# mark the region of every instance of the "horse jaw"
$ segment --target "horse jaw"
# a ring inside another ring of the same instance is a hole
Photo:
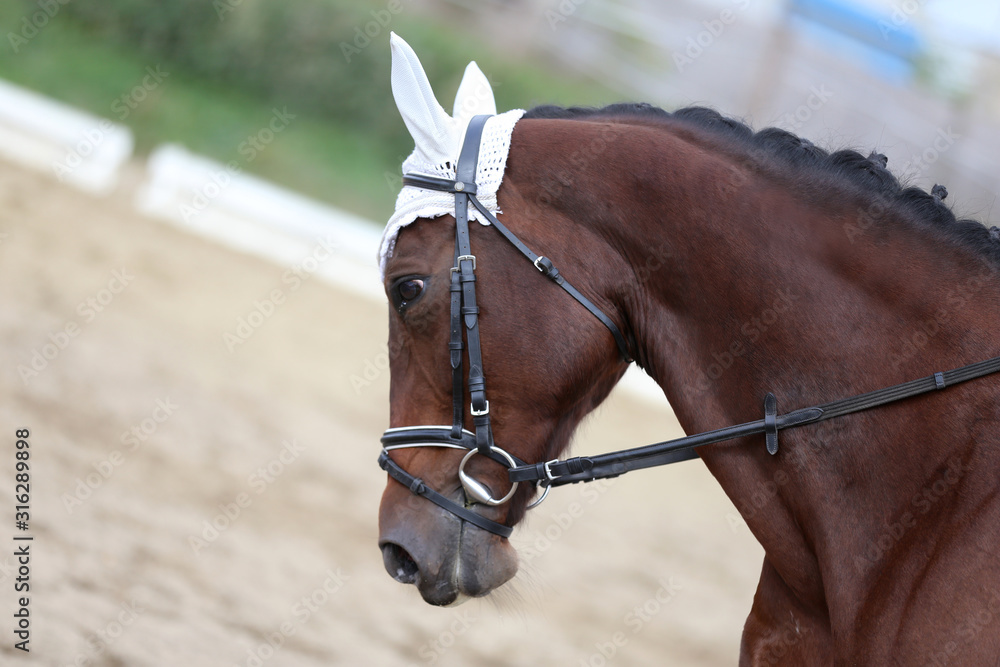
[[[482,530],[422,499],[410,495],[408,490],[394,484],[388,487],[383,495],[379,518],[380,532],[378,544],[382,552],[384,565],[388,574],[401,583],[415,585],[426,602],[438,606],[454,606],[475,597],[483,597],[510,580],[516,574],[518,562],[516,552],[507,540]],[[462,503],[461,490],[453,500]]]

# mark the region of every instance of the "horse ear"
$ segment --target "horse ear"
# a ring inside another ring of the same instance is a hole
[[[390,41],[392,58],[391,73],[391,85],[395,101],[406,126],[414,140],[417,151],[423,153],[431,165],[449,161],[457,151],[457,145],[460,140],[458,126],[437,101],[425,72],[417,56],[411,47],[395,33],[390,33]]]
[[[453,116],[460,127],[466,126],[473,116],[482,114],[497,115],[496,105],[491,85],[488,79],[473,60],[467,67],[457,93],[453,111]]]

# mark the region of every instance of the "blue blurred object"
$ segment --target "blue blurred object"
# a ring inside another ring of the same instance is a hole
[[[906,81],[912,76],[918,59],[925,49],[925,45],[912,22],[919,5],[914,2],[914,12],[906,12],[907,2],[896,5],[891,13],[882,13],[842,0],[789,0],[788,11],[792,25],[804,34],[826,42],[834,49],[846,52],[862,60],[884,77],[899,81]]]

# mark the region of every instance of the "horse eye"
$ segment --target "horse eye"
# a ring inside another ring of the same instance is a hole
[[[416,300],[422,294],[424,287],[424,280],[415,278],[409,278],[398,281],[394,286],[392,291],[396,308],[401,311],[412,302]]]
[[[422,280],[409,280],[402,283],[399,287],[399,294],[404,301],[411,301],[415,299],[419,296],[423,289],[424,284]]]

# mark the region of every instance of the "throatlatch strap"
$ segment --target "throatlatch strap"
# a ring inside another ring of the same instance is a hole
[[[626,339],[612,319],[597,307],[562,276],[551,260],[544,256],[539,256],[529,248],[491,213],[477,198],[471,196],[471,202],[490,222],[501,234],[505,238],[543,274],[557,284],[583,306],[609,329],[624,361],[629,364],[633,360]]]

